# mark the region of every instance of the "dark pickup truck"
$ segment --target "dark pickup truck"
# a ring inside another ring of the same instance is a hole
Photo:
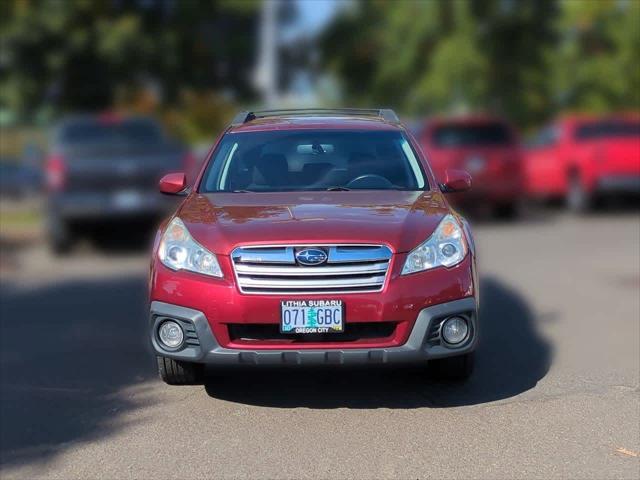
[[[158,193],[156,187],[159,178],[171,171],[192,170],[193,159],[187,149],[167,138],[156,121],[147,117],[129,117],[86,115],[75,115],[63,119],[53,128],[50,151],[45,164],[48,198],[48,215],[47,222],[49,243],[55,253],[66,252],[80,233],[95,231],[95,227],[107,224],[113,229],[126,222],[154,221],[174,206],[172,201]]]

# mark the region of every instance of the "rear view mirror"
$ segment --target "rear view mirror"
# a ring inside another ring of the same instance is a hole
[[[445,182],[440,185],[440,188],[443,193],[463,192],[471,189],[472,183],[472,178],[466,171],[460,170],[447,170],[445,173]]]
[[[171,195],[185,195],[186,193],[187,182],[186,175],[181,172],[179,173],[170,173],[162,177],[159,183],[159,189],[161,193]]]

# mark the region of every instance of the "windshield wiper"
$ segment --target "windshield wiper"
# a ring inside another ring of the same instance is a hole
[[[349,191],[352,189],[346,188],[348,187],[336,186],[331,186],[326,189],[326,191]]]
[[[254,192],[250,190],[240,189],[238,190],[233,190],[232,193],[254,193]]]

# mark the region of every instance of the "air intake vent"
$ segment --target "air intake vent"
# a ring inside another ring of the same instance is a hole
[[[427,339],[427,343],[430,345],[437,345],[441,343],[441,329],[442,325],[446,319],[446,317],[437,319],[432,322],[429,329],[429,333]]]

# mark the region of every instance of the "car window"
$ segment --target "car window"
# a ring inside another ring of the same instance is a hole
[[[496,145],[507,145],[512,143],[513,139],[511,133],[507,127],[500,123],[485,123],[487,124],[467,125],[457,124],[443,125],[435,127],[432,132],[432,142],[436,147],[445,148],[451,148],[469,146]]]
[[[139,144],[158,143],[163,140],[163,135],[159,126],[153,121],[142,119],[135,119],[115,122],[101,121],[97,119],[84,119],[65,123],[58,132],[58,142],[65,144],[91,144],[120,143]]]
[[[200,185],[200,192],[230,191],[251,191],[260,192],[341,189],[374,189],[422,190],[428,185],[418,158],[404,134],[399,131],[359,131],[301,130],[295,131],[240,132],[225,135],[214,153]]]
[[[601,121],[585,123],[577,126],[575,133],[576,140],[591,140],[612,137],[640,137],[640,122],[617,120],[609,120],[607,121]]]
[[[554,146],[559,140],[559,129],[555,126],[550,126],[543,128],[536,134],[532,138],[528,143],[527,141],[527,147],[532,149],[541,148],[546,148]]]

